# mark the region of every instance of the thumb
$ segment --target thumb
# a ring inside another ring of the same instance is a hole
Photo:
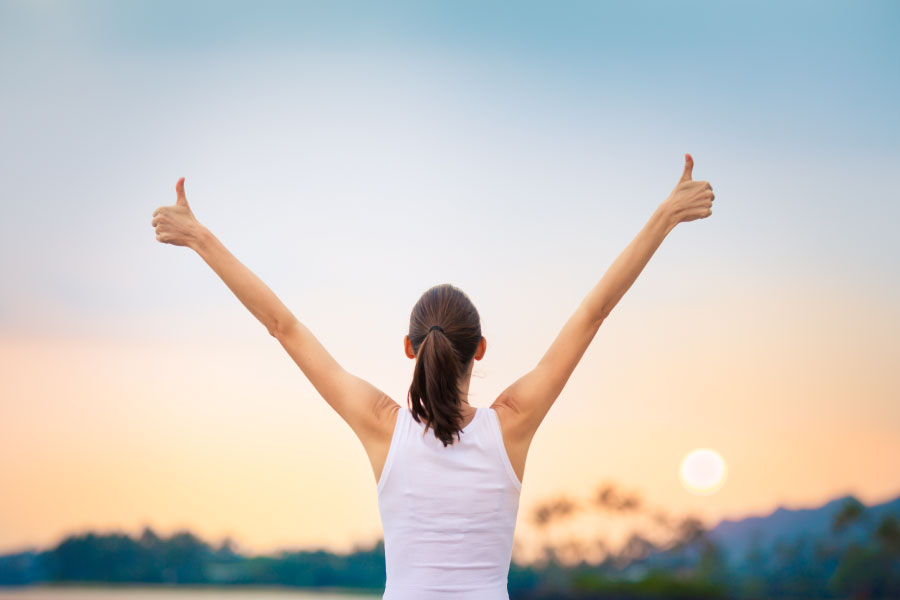
[[[187,207],[188,204],[184,190],[184,184],[185,178],[181,177],[176,184],[176,188],[177,196],[176,204],[178,205]]]
[[[692,176],[693,160],[690,154],[686,152],[685,157],[685,164],[683,173],[680,182],[688,181],[692,181]]]

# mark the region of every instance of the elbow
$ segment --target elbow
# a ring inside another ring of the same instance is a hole
[[[599,327],[608,315],[610,311],[610,307],[596,303],[592,305],[585,302],[581,306],[582,322],[588,322],[592,325]]]
[[[291,328],[291,320],[283,321],[279,321],[275,320],[267,325],[267,330],[272,337],[279,339],[285,335]]]
[[[591,316],[592,324],[597,328],[601,327],[600,326],[607,317],[610,311],[604,308],[594,313]]]
[[[618,298],[615,299],[607,300],[600,305],[599,310],[595,315],[595,319],[598,324],[601,324],[609,315],[615,306],[618,302]]]

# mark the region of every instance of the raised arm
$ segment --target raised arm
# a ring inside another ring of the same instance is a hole
[[[636,279],[663,240],[678,223],[709,217],[714,196],[711,186],[707,181],[692,181],[693,159],[686,153],[683,175],[668,198],[657,207],[646,224],[616,259],[593,289],[585,297],[534,369],[524,375],[503,391],[492,406],[500,407],[504,413],[504,431],[513,447],[512,453],[519,452],[522,463],[530,440],[564,386],[603,322]]]
[[[244,305],[282,345],[319,393],[351,427],[369,452],[370,441],[377,444],[384,438],[386,416],[394,402],[373,385],[343,369],[318,340],[288,309],[264,282],[234,256],[215,235],[197,221],[188,205],[184,190],[184,177],[176,183],[177,200],[175,205],[158,207],[153,214],[152,224],[156,229],[156,238],[160,242],[189,247],[196,251],[224,282]]]

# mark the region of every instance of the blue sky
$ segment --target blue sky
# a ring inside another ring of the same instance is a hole
[[[892,365],[900,356],[894,332],[900,332],[900,207],[900,4],[893,2],[391,2],[6,2],[0,6],[0,175],[4,188],[0,226],[0,340],[14,349],[33,340],[115,341],[104,353],[155,344],[191,361],[190,344],[203,343],[206,381],[225,376],[211,365],[247,352],[247,373],[299,383],[291,364],[262,362],[272,340],[201,259],[186,249],[157,243],[150,223],[155,207],[175,203],[174,182],[185,175],[187,197],[197,217],[276,292],[344,364],[402,399],[410,367],[400,344],[412,305],[429,286],[450,281],[471,295],[482,316],[491,359],[475,370],[486,382],[473,385],[480,406],[536,362],[566,319],[679,180],[685,151],[695,158],[694,178],[710,181],[717,193],[712,218],[677,226],[621,302],[573,379],[569,403],[554,409],[558,433],[577,427],[576,394],[592,393],[592,373],[639,373],[646,354],[661,362],[685,340],[717,340],[699,360],[748,361],[745,348],[774,348],[752,355],[774,380],[793,375],[807,382],[858,358],[857,381],[821,383],[822,390],[875,388],[851,420],[882,429],[885,449],[900,442]],[[721,495],[720,512],[752,509],[786,497],[823,498],[841,486],[886,494],[881,473],[855,483],[851,463],[829,483],[805,482],[802,492],[774,491],[766,499]],[[776,405],[787,411],[786,426],[800,427],[816,405],[807,397],[792,408],[773,400],[757,413],[761,425]],[[654,414],[617,406],[615,418],[634,423],[672,418],[659,404]],[[845,397],[835,395],[817,415],[840,426]],[[152,372],[175,367],[162,349],[143,358]],[[623,379],[602,392],[637,398],[642,392]],[[538,450],[531,467],[537,479],[554,467]],[[823,353],[788,372],[789,355]],[[717,427],[716,412],[690,416]],[[741,394],[775,392],[748,387]]]
[[[897,283],[896,199],[900,86],[897,3],[523,3],[333,3],[124,3],[6,2],[2,9],[5,210],[2,269],[18,284],[3,306],[0,323],[18,328],[38,294],[44,301],[74,303],[94,314],[147,301],[150,278],[161,277],[173,252],[155,247],[144,215],[170,199],[174,179],[183,174],[202,221],[214,222],[259,265],[284,272],[281,290],[298,278],[271,262],[282,252],[264,241],[289,237],[297,252],[323,246],[336,263],[302,268],[372,272],[355,261],[372,260],[378,268],[400,259],[442,281],[457,264],[461,271],[516,269],[517,258],[584,272],[582,287],[619,251],[676,182],[685,150],[694,153],[697,178],[711,180],[717,192],[716,218],[678,231],[656,262],[679,266],[714,255],[723,263],[761,269],[797,269]],[[78,269],[120,272],[129,282],[72,277]],[[16,251],[41,239],[42,252]],[[219,293],[204,300],[230,301]]]
[[[124,3],[6,2],[2,9],[3,169],[6,191],[2,244],[4,273],[16,283],[0,308],[0,324],[19,329],[44,302],[58,302],[99,316],[149,302],[150,283],[185,274],[163,274],[185,258],[153,246],[146,215],[170,201],[172,182],[182,174],[201,219],[214,224],[258,266],[283,276],[278,287],[308,288],[283,260],[309,273],[349,269],[352,276],[405,277],[411,268],[422,270],[418,287],[465,273],[518,272],[519,264],[564,265],[582,288],[615,256],[676,182],[685,150],[696,157],[695,177],[712,181],[717,192],[716,218],[677,232],[654,262],[681,269],[714,256],[722,268],[817,270],[826,276],[867,277],[872,284],[897,283],[896,199],[900,86],[897,4],[892,2],[686,3],[351,3]],[[294,252],[323,249],[336,262],[296,261],[265,241],[290,239]],[[208,279],[183,292],[191,297],[213,287],[203,301],[230,302]],[[41,252],[19,251],[40,239]],[[111,268],[127,280],[105,278]]]

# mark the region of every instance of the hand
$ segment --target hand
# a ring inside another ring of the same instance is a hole
[[[176,190],[177,196],[175,205],[158,207],[153,214],[153,219],[151,223],[156,228],[156,239],[161,242],[181,246],[189,245],[197,239],[202,228],[189,207],[184,190],[184,176],[176,182]]]
[[[715,196],[708,181],[692,181],[693,160],[690,154],[685,153],[685,168],[680,180],[663,204],[664,208],[672,215],[676,223],[684,222],[709,217],[711,213],[712,203]]]

